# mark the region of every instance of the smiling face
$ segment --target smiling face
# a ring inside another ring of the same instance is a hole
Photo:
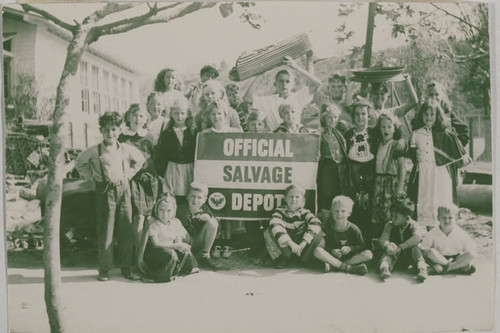
[[[223,92],[210,85],[208,85],[203,88],[203,96],[207,104],[220,100],[223,98]]]
[[[209,118],[212,124],[212,125],[215,129],[219,129],[223,127],[226,117],[225,112],[219,107],[212,107],[209,114]]]
[[[176,214],[176,205],[171,202],[164,202],[160,203],[157,209],[157,216],[160,221],[166,222],[174,218]]]
[[[393,121],[389,119],[385,118],[380,120],[380,127],[382,139],[385,143],[386,142],[393,138],[395,129]]]
[[[455,225],[456,219],[455,221],[455,216],[453,213],[446,211],[439,211],[438,216],[438,220],[440,224],[440,228],[445,234],[449,234],[453,229]]]
[[[297,107],[290,105],[285,105],[281,107],[280,106],[279,112],[280,116],[282,119],[284,124],[289,127],[300,123],[301,118],[301,114]]]
[[[292,189],[286,194],[285,199],[288,209],[294,211],[304,206],[305,201],[304,194],[298,189]]]
[[[187,110],[179,107],[173,107],[171,110],[171,116],[174,121],[174,125],[177,127],[181,127],[185,126],[185,124],[187,117]]]
[[[121,131],[120,127],[115,125],[109,125],[104,127],[100,127],[100,132],[102,133],[103,139],[104,144],[108,146],[115,144],[116,144]]]
[[[345,205],[341,202],[336,202],[332,204],[331,211],[333,219],[336,225],[340,227],[344,226],[347,224],[349,216],[351,215],[351,210]]]
[[[328,112],[324,117],[324,122],[327,128],[335,128],[338,122],[339,117],[338,113],[332,112]]]
[[[140,109],[132,113],[129,115],[129,119],[130,128],[132,131],[136,131],[142,128],[146,125],[148,118],[148,114],[144,111]]]
[[[228,90],[226,91],[227,97],[231,106],[236,106],[240,103],[241,99],[238,93],[238,91],[230,90]]]
[[[274,84],[279,96],[283,98],[287,97],[291,92],[292,86],[292,81],[290,75],[286,73],[280,73],[276,78]]]
[[[370,96],[376,110],[378,110],[383,109],[388,97],[388,93],[386,93],[380,89],[370,94]]]
[[[248,122],[248,131],[251,133],[263,133],[265,129],[265,125],[264,121],[260,120],[253,120]]]
[[[177,82],[176,72],[174,71],[168,71],[165,73],[164,80],[165,86],[167,91],[173,90],[174,89]]]
[[[327,85],[328,92],[331,98],[336,101],[340,101],[342,98],[345,90],[345,86],[343,82],[339,80],[335,80],[331,82],[328,82],[328,87]]]
[[[435,86],[429,86],[426,91],[426,96],[428,100],[431,100],[440,101],[440,93],[439,89]]]
[[[201,191],[199,191],[191,190],[188,195],[187,199],[190,211],[193,212],[197,212],[206,201],[207,197],[205,193]]]
[[[353,122],[355,126],[358,130],[366,129],[366,128],[368,124],[368,114],[369,114],[367,106],[359,106],[354,109],[354,117]]]
[[[161,114],[162,110],[162,104],[160,98],[156,95],[148,99],[147,106],[147,110],[150,115],[151,119],[154,120],[158,118]]]
[[[437,111],[435,107],[428,107],[423,113],[422,115],[423,119],[422,118],[425,127],[432,127],[436,121]]]

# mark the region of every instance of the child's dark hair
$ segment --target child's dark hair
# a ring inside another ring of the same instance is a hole
[[[285,197],[290,192],[293,190],[297,190],[301,192],[304,197],[305,195],[306,190],[301,185],[295,184],[291,184],[293,185],[289,185],[285,190]]]
[[[285,69],[281,69],[283,70],[278,71],[275,76],[275,81],[277,80],[280,75],[285,74],[290,76],[290,77],[292,76],[290,72],[288,71],[290,70]]]
[[[156,91],[154,91],[150,93],[147,98],[146,104],[148,105],[151,101],[153,98],[157,98],[159,97],[159,93]]]
[[[100,128],[103,128],[111,126],[115,126],[120,127],[123,121],[123,120],[121,116],[118,112],[113,112],[109,111],[100,116],[99,119],[99,124]]]
[[[152,156],[154,150],[154,146],[151,140],[146,138],[143,138],[137,142],[137,148],[142,151]]]
[[[435,102],[424,102],[417,110],[415,117],[412,122],[412,126],[414,130],[421,128],[425,126],[423,118],[425,113],[428,109],[436,109],[436,118],[435,122],[432,127],[440,130],[444,130],[450,127],[444,115],[444,111],[439,103]]]
[[[155,80],[154,86],[154,90],[157,92],[166,92],[167,86],[166,88],[165,82],[165,78],[166,74],[171,72],[175,72],[175,70],[170,68],[165,68],[159,72]]]
[[[401,214],[405,216],[410,217],[413,215],[415,209],[415,205],[408,197],[404,196],[398,198],[392,203],[391,207],[391,211],[397,213]]]
[[[331,74],[328,79],[328,83],[332,83],[336,81],[340,81],[341,82],[345,85],[346,81],[346,77],[338,74],[336,73],[332,74]]]
[[[219,73],[216,68],[212,67],[214,66],[206,65],[208,66],[204,66],[200,71],[200,77],[207,75],[209,78],[210,79],[216,79],[219,75]]]
[[[142,111],[141,107],[139,104],[135,103],[130,105],[128,110],[127,111],[124,116],[125,125],[128,127],[130,127],[130,116],[134,113],[136,113]],[[144,128],[146,128],[147,124],[147,122],[146,122],[143,127]],[[149,117],[149,113],[145,112],[145,115],[146,113]]]
[[[376,93],[380,91],[381,92],[385,95],[389,93],[389,88],[386,82],[383,82],[379,83],[372,83],[371,85],[370,94],[372,94]]]
[[[381,138],[382,137],[381,132],[381,124],[382,120],[388,120],[392,122],[394,126],[394,130],[393,139],[397,140],[401,139],[402,135],[401,126],[399,120],[394,116],[388,113],[383,112],[385,113],[381,113],[377,120],[377,123],[376,123],[374,132],[376,136]]]

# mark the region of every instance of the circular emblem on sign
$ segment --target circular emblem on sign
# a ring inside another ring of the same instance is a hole
[[[213,210],[218,210],[222,209],[225,205],[226,203],[226,199],[222,193],[218,192],[214,192],[209,196],[208,201],[210,208],[215,209]]]

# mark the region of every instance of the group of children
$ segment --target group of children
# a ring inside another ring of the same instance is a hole
[[[108,280],[113,263],[113,235],[117,240],[117,264],[126,278],[137,279],[142,275],[157,281],[168,281],[177,275],[198,272],[197,263],[214,270],[217,266],[212,257],[222,255],[211,250],[220,224],[205,204],[208,191],[205,185],[193,182],[194,159],[197,134],[243,132],[310,133],[314,131],[301,124],[301,109],[311,102],[320,103],[320,157],[317,176],[318,217],[304,208],[304,190],[298,185],[289,186],[285,192],[286,205],[273,213],[264,236],[266,248],[277,266],[286,265],[288,259],[296,257],[307,263],[317,259],[325,264],[325,270],[336,269],[361,274],[367,271],[366,262],[372,260],[372,246],[378,242],[384,253],[380,263],[381,277],[388,277],[397,258],[403,257],[410,260],[422,280],[428,274],[424,259],[428,259],[437,273],[459,269],[473,270],[469,264],[474,251],[467,245],[467,256],[461,256],[455,243],[443,244],[447,238],[432,229],[439,219],[441,232],[449,238],[454,229],[452,221],[445,225],[442,219],[452,220],[457,214],[454,208],[457,170],[469,161],[464,148],[469,139],[467,126],[454,115],[440,85],[434,82],[428,85],[426,101],[418,106],[411,132],[400,125],[407,112],[416,106],[416,98],[398,108],[385,108],[389,89],[385,84],[373,84],[369,98],[351,98],[352,85],[343,77],[335,74],[329,78],[326,92],[321,89],[321,81],[300,67],[290,58],[284,58],[285,68],[276,73],[274,85],[277,93],[267,96],[254,96],[258,78],[251,83],[244,97],[240,97],[238,85],[230,84],[225,87],[217,80],[218,73],[213,67],[205,66],[200,73],[200,82],[183,93],[175,70],[166,68],[159,73],[155,82],[155,91],[148,96],[145,108],[138,104],[132,104],[124,117],[125,125],[117,112],[107,112],[98,119],[103,142],[81,153],[76,162],[76,168],[80,175],[95,182],[97,201],[99,280]],[[294,92],[294,81],[291,69],[306,78],[307,86]],[[406,158],[411,158],[414,165],[407,188],[405,165]],[[429,229],[432,241],[421,241],[425,232]],[[194,257],[191,250],[200,252]]]

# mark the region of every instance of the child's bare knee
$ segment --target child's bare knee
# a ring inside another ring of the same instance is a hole
[[[373,253],[369,250],[364,250],[361,254],[366,258],[369,260],[372,260],[373,256]]]
[[[210,218],[207,223],[207,226],[211,229],[217,229],[219,225],[219,223],[217,219],[215,218]]]

